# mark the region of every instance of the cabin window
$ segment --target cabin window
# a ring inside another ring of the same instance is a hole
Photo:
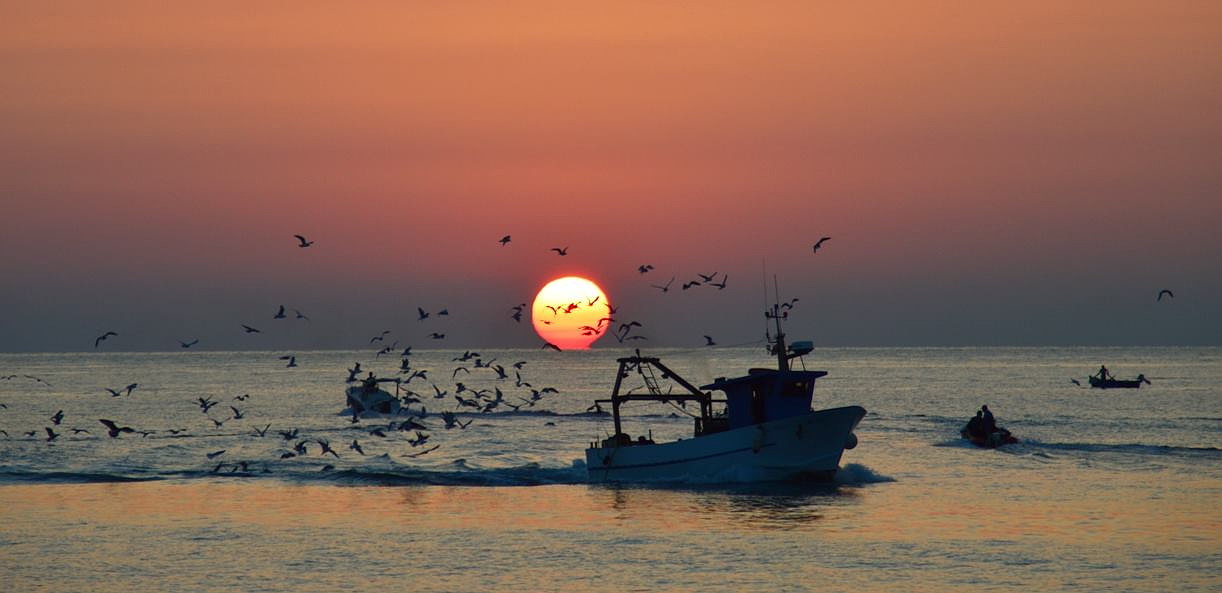
[[[795,397],[805,396],[808,391],[808,381],[794,381],[783,384],[782,392],[782,396]]]

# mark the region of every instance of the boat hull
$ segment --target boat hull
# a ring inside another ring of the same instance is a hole
[[[1100,380],[1092,377],[1089,380],[1091,388],[1109,389],[1110,388],[1124,388],[1135,389],[1140,388],[1143,381],[1141,379],[1129,380],[1118,380],[1114,379]]]
[[[817,411],[779,420],[668,443],[597,447],[586,449],[586,462],[590,482],[694,482],[701,483],[779,481],[800,478],[831,479],[837,470],[844,450],[856,446],[856,437],[851,433],[867,412],[858,405]]]

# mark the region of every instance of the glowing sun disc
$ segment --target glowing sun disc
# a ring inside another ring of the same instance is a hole
[[[552,280],[540,289],[531,308],[533,327],[540,337],[564,350],[577,349],[586,349],[610,329],[608,299],[603,290],[595,283],[587,279],[575,276],[568,276]]]

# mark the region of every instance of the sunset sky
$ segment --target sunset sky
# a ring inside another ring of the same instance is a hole
[[[340,348],[361,346],[385,328],[416,347],[539,346],[529,320],[509,316],[552,278],[573,274],[595,280],[651,345],[700,346],[706,333],[726,345],[762,337],[763,261],[786,298],[799,297],[789,330],[820,345],[1222,344],[1222,3],[1216,2],[381,2],[86,2],[13,2],[0,11],[0,130],[0,351],[92,350],[94,336],[116,330],[106,349],[177,349],[177,340],[200,339],[199,348]],[[677,285],[713,271],[729,274],[726,290]],[[311,321],[270,319],[280,304],[304,311]],[[416,307],[452,314],[418,323]],[[677,284],[666,294],[652,287],[673,276]],[[297,232],[317,242],[307,250],[296,247]],[[816,255],[810,247],[821,236],[833,236]],[[240,322],[266,330],[243,335]],[[1154,301],[1163,287],[1176,298]]]

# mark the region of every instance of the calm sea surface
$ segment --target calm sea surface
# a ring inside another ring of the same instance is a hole
[[[345,369],[357,360],[381,375],[393,375],[400,359],[361,351],[298,352],[298,368],[285,368],[279,352],[0,354],[0,395],[0,508],[0,590],[9,591],[786,591],[1222,591],[1222,354],[1222,348],[986,348],[978,349],[823,349],[806,358],[806,368],[830,371],[816,388],[816,407],[860,404],[870,411],[857,430],[860,446],[846,453],[835,484],[677,484],[666,488],[585,484],[583,448],[610,431],[609,418],[584,412],[594,398],[609,395],[618,351],[481,350],[509,370],[506,381],[471,362],[454,376],[458,351],[419,351],[411,363],[430,375],[409,385],[425,399],[427,444],[412,430],[370,434],[386,420],[349,421],[342,410]],[[649,351],[697,384],[770,363],[761,349]],[[522,381],[559,390],[520,410],[464,414],[468,428],[445,430],[437,412],[455,409],[455,382],[477,389],[501,388],[508,403],[522,404],[531,388],[517,386],[510,363],[523,360]],[[1023,443],[994,452],[964,445],[956,431],[984,403]],[[692,422],[668,406],[645,404],[629,408],[628,433],[686,437]],[[1138,390],[1092,390],[1074,386],[1103,362],[1120,378],[1144,373],[1153,383]],[[148,433],[108,438],[99,417]],[[205,414],[195,400],[201,396],[220,402]],[[280,459],[305,438],[307,454]],[[328,441],[339,456],[322,455],[318,440]],[[130,397],[107,393],[138,382]],[[288,441],[277,433],[294,429],[299,437]],[[431,382],[449,394],[437,400]],[[48,443],[45,426],[61,435]]]

